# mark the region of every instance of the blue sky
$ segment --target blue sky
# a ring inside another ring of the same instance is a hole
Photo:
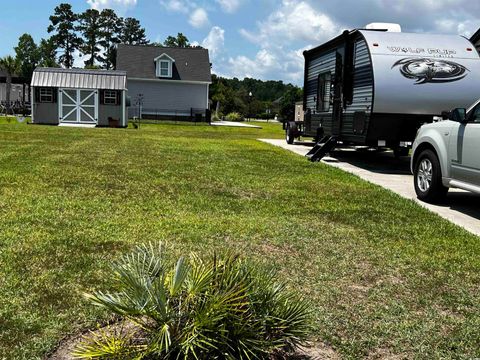
[[[146,29],[150,41],[163,41],[167,36],[182,32],[193,42],[209,48],[214,72],[221,75],[242,78],[246,76],[264,79],[272,79],[301,84],[303,69],[303,50],[320,44],[346,29],[361,27],[370,22],[399,22],[405,31],[415,31],[459,34],[469,36],[480,27],[480,0],[463,0],[75,0],[70,2],[77,13],[91,7],[99,9],[112,7],[122,16],[132,16],[138,18]],[[36,1],[17,0],[2,2],[2,20],[0,24],[0,57],[12,53],[19,36],[26,31],[37,40],[47,36],[48,18],[61,1],[47,0]]]

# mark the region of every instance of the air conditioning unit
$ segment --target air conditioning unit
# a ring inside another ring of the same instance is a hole
[[[393,23],[382,23],[378,22],[380,23],[371,23],[366,25],[364,29],[373,30],[381,30],[389,32],[402,32],[401,27],[399,24]]]

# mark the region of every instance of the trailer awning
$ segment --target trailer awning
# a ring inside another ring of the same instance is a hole
[[[73,69],[51,68],[37,68],[33,74],[31,86],[38,87],[51,87],[62,88],[85,89],[127,90],[127,75],[125,71],[101,70]]]

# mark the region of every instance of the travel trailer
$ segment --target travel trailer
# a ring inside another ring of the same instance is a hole
[[[320,46],[304,52],[305,63],[303,108],[305,112],[304,121],[290,121],[285,124],[287,143],[293,143],[296,138],[302,136],[314,137],[318,143],[307,156],[313,161],[318,161],[339,143],[377,148],[392,148],[396,155],[407,155],[420,125],[433,121],[433,116],[441,116],[442,111],[468,106],[480,96],[480,57],[473,44],[463,36],[430,34],[402,33],[399,24],[369,24],[365,29],[348,31]]]

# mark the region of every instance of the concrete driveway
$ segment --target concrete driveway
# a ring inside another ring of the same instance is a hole
[[[345,149],[340,151],[336,151],[329,157],[325,157],[322,162],[356,175],[365,180],[383,187],[392,191],[405,198],[413,200],[444,218],[458,225],[475,234],[480,236],[480,196],[457,189],[451,189],[444,203],[437,205],[427,204],[417,199],[413,185],[413,177],[410,172],[410,157],[395,159],[391,152],[377,152],[357,151],[350,149]],[[311,142],[297,143],[293,145],[286,144],[285,140],[269,139],[260,139],[260,141],[288,150],[303,156],[314,146]]]

